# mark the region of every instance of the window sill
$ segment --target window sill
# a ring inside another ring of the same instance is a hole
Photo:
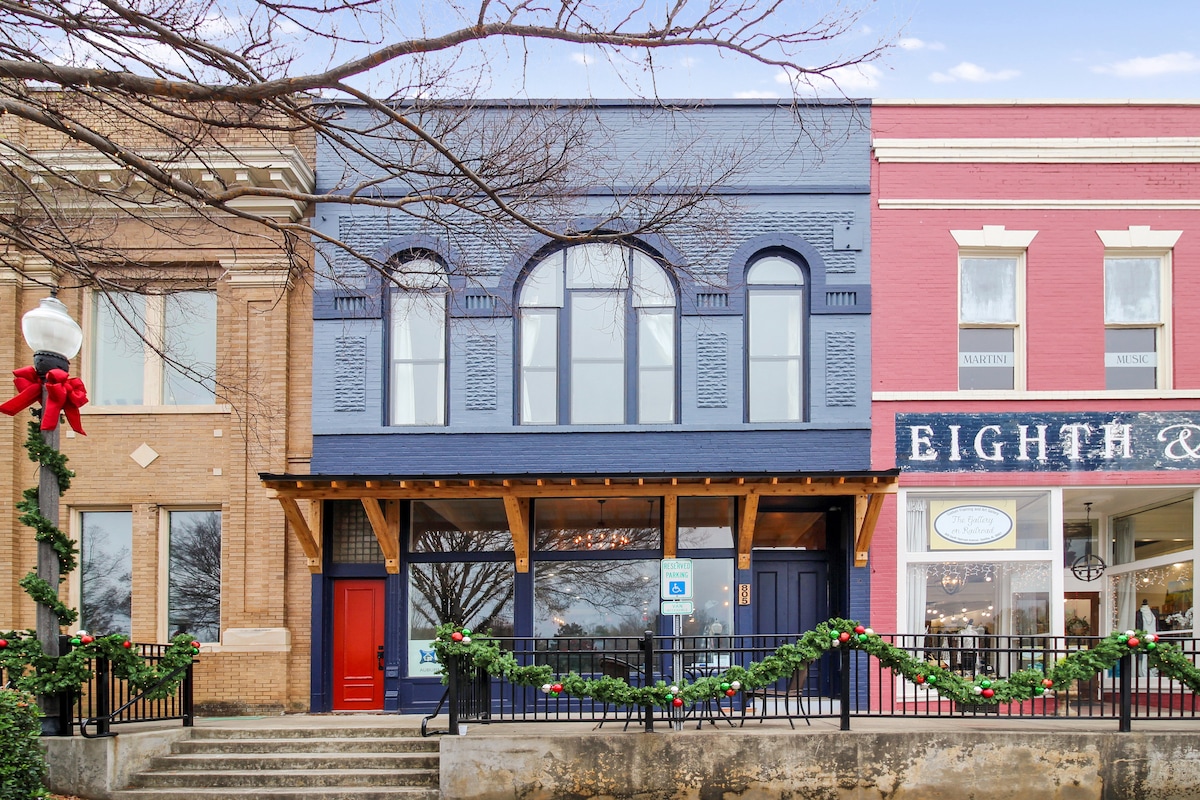
[[[1082,391],[1058,390],[983,390],[927,391],[877,391],[872,393],[872,401],[877,402],[902,401],[978,401],[1001,400],[1007,401],[1034,400],[1074,401],[1081,400],[1133,400],[1200,399],[1200,388],[1196,389],[1148,390],[1086,390]]]
[[[165,414],[228,414],[232,412],[232,406],[228,404],[212,404],[210,405],[136,405],[106,406],[88,405],[81,409],[81,414],[85,416],[98,415]]]

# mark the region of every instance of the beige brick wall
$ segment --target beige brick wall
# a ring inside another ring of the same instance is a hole
[[[303,710],[308,706],[310,575],[276,501],[268,498],[257,473],[306,472],[310,461],[311,295],[306,272],[289,276],[283,249],[274,235],[242,221],[224,220],[218,228],[192,218],[151,226],[130,220],[107,223],[108,243],[123,250],[124,265],[113,270],[134,268],[156,279],[201,275],[218,279],[218,378],[224,386],[217,406],[183,414],[172,408],[86,409],[82,420],[88,436],[63,435],[62,447],[78,477],[63,499],[59,525],[73,534],[80,510],[132,510],[133,521],[132,636],[139,641],[161,641],[165,632],[162,544],[164,511],[174,508],[214,508],[222,511],[222,628],[288,629],[291,650],[204,650],[196,673],[197,701],[203,709],[249,711]],[[17,522],[14,506],[23,488],[36,484],[36,472],[23,449],[28,412],[11,419],[0,416],[0,629],[34,627],[34,606],[16,582],[37,563],[32,532]],[[0,377],[33,360],[20,332],[20,316],[38,303],[55,277],[48,269],[28,278],[4,264],[21,264],[22,254],[0,252]],[[59,295],[78,322],[90,320],[87,291],[65,286]],[[63,146],[57,137],[26,125],[17,138],[33,149]],[[71,363],[71,374],[90,378],[87,327],[83,353]],[[231,133],[225,143],[267,145],[258,132]],[[159,455],[144,469],[130,455],[144,443]],[[105,123],[136,134],[136,127],[112,118]],[[254,263],[255,276],[238,274],[238,264]],[[0,401],[12,395],[11,383],[0,385]]]

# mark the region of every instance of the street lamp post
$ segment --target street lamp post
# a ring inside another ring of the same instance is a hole
[[[22,317],[22,333],[27,343],[34,352],[34,367],[42,383],[41,407],[43,415],[48,407],[48,383],[45,379],[48,372],[54,369],[68,370],[70,359],[79,352],[82,342],[82,329],[70,316],[66,307],[53,295],[42,300],[39,306]],[[36,633],[45,654],[54,657],[60,656],[59,636],[60,626],[54,609],[39,602],[36,611]],[[38,506],[42,516],[58,523],[60,490],[58,477],[54,471],[43,466],[39,470]],[[51,542],[41,540],[38,544],[37,573],[57,593],[60,581],[59,562]],[[43,734],[60,735],[59,724],[59,695],[43,695],[38,699],[43,715]],[[59,426],[55,424],[41,432],[46,445],[55,450],[59,449]]]

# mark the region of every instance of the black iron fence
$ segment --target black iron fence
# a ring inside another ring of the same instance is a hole
[[[182,678],[178,673],[164,676],[158,683],[140,692],[114,673],[107,658],[100,657],[87,662],[92,677],[77,690],[60,695],[58,728],[60,735],[69,736],[77,729],[84,737],[112,736],[111,725],[127,723],[181,720],[184,727],[191,727],[194,720],[193,689],[193,665],[189,664],[182,669]],[[138,653],[152,666],[158,667],[169,644],[135,644]],[[149,697],[163,684],[180,678],[180,683],[173,691],[161,698]],[[10,682],[19,676],[10,674],[0,677]],[[71,646],[64,641],[64,651]]]
[[[520,686],[493,679],[465,664],[448,665],[452,676],[444,702],[449,704],[451,733],[469,719],[487,723],[573,721],[625,725],[635,723],[653,731],[655,723],[736,726],[763,720],[809,721],[814,718],[839,719],[841,729],[849,730],[853,717],[1019,718],[1112,720],[1122,732],[1129,730],[1134,720],[1200,718],[1200,701],[1185,685],[1153,670],[1144,655],[1127,654],[1114,667],[1032,699],[1004,703],[956,702],[940,695],[936,687],[912,683],[860,650],[835,648],[771,686],[739,691],[683,708],[618,706],[565,693],[554,696],[537,687]],[[522,665],[547,664],[558,676],[573,672],[587,678],[616,677],[634,686],[669,684],[723,675],[732,665],[749,666],[795,640],[795,636],[675,637],[646,635],[642,637],[507,638],[501,643]],[[882,635],[883,639],[921,661],[969,679],[1005,679],[1021,669],[1048,672],[1062,658],[1091,649],[1101,637],[985,636],[954,640],[917,635]],[[1197,639],[1162,637],[1179,648],[1196,664],[1200,651]]]

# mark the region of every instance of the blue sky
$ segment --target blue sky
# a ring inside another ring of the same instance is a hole
[[[847,52],[885,36],[897,42],[876,62],[841,73],[839,82],[844,94],[857,97],[935,99],[953,98],[1122,99],[1200,99],[1200,0],[1144,0],[1137,2],[1054,0],[992,0],[878,0],[840,45]],[[613,64],[596,52],[575,46],[537,47],[527,53],[511,44],[505,52],[491,52],[494,82],[482,94],[536,97],[616,97],[641,96],[726,98],[788,96],[789,84],[778,70],[720,56],[708,51],[671,52],[659,60],[660,70],[653,82],[631,65]],[[813,0],[796,6],[830,7],[826,0]],[[818,93],[838,95],[830,85]]]

